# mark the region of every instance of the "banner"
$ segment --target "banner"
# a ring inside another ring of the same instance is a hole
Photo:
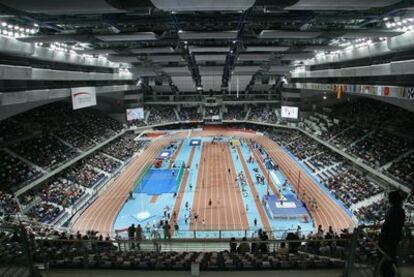
[[[72,88],[71,91],[72,105],[74,110],[92,106],[94,106],[97,104],[95,87],[79,87],[77,88]]]

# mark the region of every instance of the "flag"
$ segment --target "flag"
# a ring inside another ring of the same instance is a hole
[[[338,83],[335,87],[336,93],[336,97],[338,100],[341,99],[343,91],[343,86],[339,84]]]
[[[389,96],[390,90],[390,88],[386,86],[387,87],[384,87],[383,95],[385,96]]]
[[[414,87],[406,87],[405,90],[405,97],[409,99],[413,99],[414,97]]]

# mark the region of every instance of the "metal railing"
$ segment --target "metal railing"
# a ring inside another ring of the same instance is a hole
[[[289,232],[296,232],[298,229],[270,229],[255,227],[244,230],[240,228],[240,225],[227,225],[203,224],[199,219],[198,223],[192,223],[193,227],[188,226],[188,229],[182,229],[174,230],[174,224],[172,220],[170,234],[171,238],[178,239],[229,239],[233,237],[237,238],[241,238],[245,237],[249,239],[257,238],[260,231],[266,232],[269,238],[274,239],[284,239]],[[143,239],[164,239],[169,236],[162,227],[157,228],[145,226],[141,226]],[[115,230],[115,236],[120,239],[128,239],[128,228]],[[307,235],[309,232],[301,232],[302,235]]]
[[[303,268],[312,268],[318,263],[322,263],[321,268],[343,268],[343,276],[380,276],[380,267],[386,261],[392,259],[378,245],[380,226],[359,226],[352,235],[346,236],[342,239],[331,239],[315,238],[298,240],[294,232],[290,232],[282,239],[259,240],[259,238],[233,239],[215,237],[205,238],[193,238],[185,239],[152,237],[152,239],[135,240],[121,239],[105,239],[94,236],[88,236],[74,235],[65,239],[58,239],[62,233],[43,236],[40,231],[37,236],[28,236],[25,229],[18,227],[0,227],[1,236],[0,243],[0,273],[7,272],[14,273],[10,276],[33,276],[33,263],[42,264],[47,269],[49,264],[56,265],[67,258],[75,260],[81,258],[82,262],[71,266],[85,267],[91,256],[108,257],[122,257],[122,262],[131,263],[128,259],[138,259],[148,254],[129,254],[142,252],[167,253],[174,255],[182,252],[184,257],[189,253],[220,253],[225,256],[225,253],[235,253],[236,258],[261,261],[268,261],[273,258],[280,261],[294,257],[295,262],[291,263],[298,269]],[[404,235],[400,245],[397,260],[391,262],[395,272],[395,276],[401,276],[399,268],[407,265],[411,267],[414,263],[414,225],[406,225],[404,229]],[[273,265],[268,267],[276,269],[281,267]],[[252,267],[257,270],[262,267]],[[163,262],[158,260],[153,263]],[[224,264],[223,269],[228,269]],[[142,255],[138,257],[133,255]],[[206,269],[210,269],[207,265]]]
[[[392,271],[394,271],[394,276],[401,276],[399,268],[401,267],[414,265],[414,225],[410,224],[404,227],[402,240],[398,248],[397,258],[395,260],[386,253],[378,244],[381,225],[375,225],[359,226],[354,232],[350,244],[351,245],[349,255],[346,261],[344,272],[344,277],[351,276],[382,276],[381,274],[384,263],[389,263],[389,267],[392,267]]]

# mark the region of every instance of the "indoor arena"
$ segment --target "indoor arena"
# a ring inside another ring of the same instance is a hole
[[[139,0],[0,0],[0,277],[211,276],[306,276],[313,277],[414,276],[414,1],[373,0]]]

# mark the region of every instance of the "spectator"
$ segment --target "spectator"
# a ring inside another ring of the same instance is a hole
[[[243,237],[241,242],[238,248],[238,252],[241,253],[249,253],[250,251],[250,247],[246,237]]]
[[[237,243],[235,238],[233,236],[230,241],[230,253],[236,253],[237,251]]]
[[[392,191],[389,195],[389,201],[391,206],[386,215],[384,223],[382,227],[380,236],[379,241],[379,246],[389,257],[384,257],[382,253],[378,252],[379,259],[384,259],[381,268],[382,275],[388,277],[394,276],[395,273],[393,267],[393,263],[396,264],[396,259],[398,246],[402,236],[402,230],[404,225],[405,219],[405,213],[402,207],[402,203],[404,198],[400,191]]]

